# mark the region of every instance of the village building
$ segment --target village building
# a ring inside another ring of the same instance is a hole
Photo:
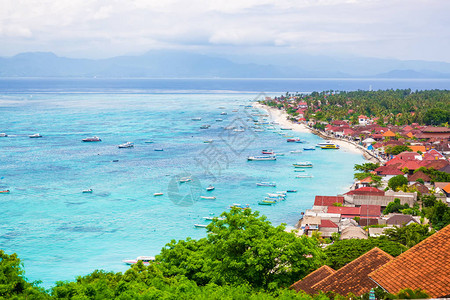
[[[307,276],[300,280],[290,286],[290,288],[295,290],[297,292],[301,291],[301,290],[309,294],[313,294],[316,292],[311,287],[318,282],[319,282],[330,275],[335,273],[336,271],[330,267],[325,265],[318,269],[307,275]]]
[[[342,295],[347,295],[351,293],[357,296],[361,296],[377,286],[375,282],[370,279],[368,275],[393,259],[394,258],[377,247],[368,252],[344,266],[338,270],[319,281],[310,288],[314,293],[321,291],[325,293],[332,292]]]
[[[388,262],[383,266],[372,272],[368,276],[372,281],[389,293],[396,294],[402,289],[409,288],[413,290],[420,289],[424,290],[431,298],[450,298],[450,225],[448,225],[394,259]]]

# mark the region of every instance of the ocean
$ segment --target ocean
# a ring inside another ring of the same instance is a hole
[[[247,107],[252,101],[286,92],[305,92],[327,90],[406,88],[416,89],[447,88],[449,80],[426,81],[348,80],[328,80],[144,79],[0,79],[0,132],[8,133],[8,137],[0,137],[0,190],[10,189],[10,194],[1,194],[0,248],[9,253],[16,253],[23,260],[28,280],[43,280],[43,287],[50,287],[58,280],[72,280],[78,275],[85,275],[97,269],[109,271],[124,271],[128,268],[121,261],[143,255],[155,256],[171,239],[200,238],[205,236],[205,229],[195,228],[193,224],[207,224],[203,217],[218,216],[234,203],[247,204],[267,217],[275,226],[283,223],[293,227],[304,210],[312,206],[315,195],[335,195],[347,191],[353,181],[353,165],[365,161],[361,155],[344,151],[317,150],[294,153],[289,152],[318,143],[321,139],[311,134],[282,131],[278,127],[262,130],[255,127],[253,120],[265,113]],[[299,192],[289,194],[286,200],[273,206],[257,206],[267,193],[295,188]],[[275,161],[247,161],[247,156],[260,154],[262,149],[272,149],[278,153],[286,153]],[[296,178],[292,164],[299,161],[311,161],[315,166],[305,172],[314,178]],[[280,133],[304,139],[305,144],[289,143]],[[256,183],[263,181],[276,182],[277,187],[257,187]],[[84,143],[82,138],[99,136],[102,142]],[[118,145],[129,141],[134,143],[134,148],[118,149]],[[214,191],[206,192],[205,188],[210,185],[216,186]],[[190,177],[190,182],[180,183],[179,178]],[[38,132],[43,138],[28,138]],[[203,199],[199,196],[213,196],[217,199]],[[208,129],[200,129],[205,124],[211,125]],[[81,192],[92,188],[92,193]],[[241,129],[233,132],[229,127]]]

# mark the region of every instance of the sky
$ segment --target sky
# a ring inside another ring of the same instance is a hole
[[[0,56],[11,56],[21,52],[44,51],[54,52],[58,55],[77,58],[102,58],[123,55],[138,55],[154,49],[172,49],[193,51],[199,53],[217,53],[281,55],[288,53],[302,53],[335,56],[353,56],[450,62],[450,0],[247,0],[51,0],[0,0]]]

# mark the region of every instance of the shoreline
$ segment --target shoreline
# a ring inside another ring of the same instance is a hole
[[[305,133],[311,133],[316,135],[324,139],[329,140],[337,141],[341,149],[345,151],[357,154],[361,154],[367,161],[378,163],[383,163],[380,159],[376,157],[361,146],[353,142],[335,137],[336,136],[329,136],[324,133],[314,129],[308,127],[304,124],[300,123],[294,123],[286,118],[290,117],[284,110],[276,109],[260,103],[255,102],[251,105],[255,108],[261,109],[266,111],[273,122],[278,122],[281,127],[289,128],[296,132]]]

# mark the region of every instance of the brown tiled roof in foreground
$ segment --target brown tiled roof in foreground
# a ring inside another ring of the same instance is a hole
[[[367,275],[393,259],[390,255],[378,248],[373,248],[373,249],[349,263],[321,281],[311,287],[314,291],[333,292],[344,296],[351,292],[357,296],[369,292],[372,288],[376,287],[376,283],[369,278]]]
[[[328,266],[325,265],[309,274],[301,280],[298,281],[290,286],[290,288],[296,290],[294,291],[298,292],[302,290],[309,294],[314,294],[315,290],[311,289],[312,286],[328,276],[336,272],[335,270]]]
[[[386,290],[391,293],[398,293],[401,289],[408,288],[415,289],[420,288],[426,291],[430,297],[435,298],[450,296],[450,225],[447,226],[426,239],[402,254],[381,268],[369,274],[369,277]]]

